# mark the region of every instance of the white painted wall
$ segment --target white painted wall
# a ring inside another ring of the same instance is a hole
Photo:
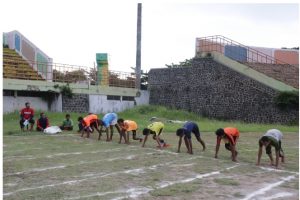
[[[123,110],[134,107],[134,102],[132,101],[111,100],[107,100],[107,96],[105,95],[89,95],[89,104],[90,102],[89,108],[89,112],[95,113],[99,113],[118,112],[123,111]]]
[[[150,92],[146,90],[141,90],[139,91],[141,95],[139,96],[141,97],[137,97],[135,98],[137,106],[138,105],[147,105],[149,104],[149,100]]]
[[[62,112],[62,96],[60,93],[59,96],[52,102],[51,107],[52,108],[50,108],[52,112]]]
[[[124,111],[124,110],[132,108],[135,106],[135,102],[133,101],[112,100],[107,100],[107,96],[105,95],[89,95],[89,112],[98,113],[118,112]],[[149,103],[149,91],[140,91],[141,93],[140,97],[136,97],[135,99],[136,101],[136,105],[148,105]]]
[[[98,113],[119,112],[135,107],[135,102],[133,101],[111,100],[107,100],[107,95],[89,95],[89,112]],[[39,97],[25,97],[19,96],[15,97],[11,96],[3,96],[3,113],[7,113],[11,112],[18,111],[25,107],[25,102],[30,102],[32,107],[36,110],[48,111],[48,103]],[[135,98],[136,101],[136,105],[149,105],[149,91],[140,91],[141,95]],[[52,103],[50,107],[50,111],[57,112],[62,112],[62,97],[60,94]]]
[[[15,110],[19,111],[23,108],[25,107],[25,103],[28,102],[30,103],[32,108],[36,111],[37,110],[41,110],[46,111],[48,110],[48,106],[46,101],[43,100],[39,97],[19,97],[7,96],[3,96],[3,113],[7,113],[17,111]]]
[[[28,102],[30,102],[31,106],[35,110],[49,111],[48,108],[48,103],[41,98],[39,97],[30,97],[16,96],[18,97],[10,96],[3,96],[3,113],[8,113],[16,111],[20,111],[21,109],[25,107],[25,103]],[[58,98],[53,101],[51,105],[50,111],[57,112],[62,112],[62,98],[60,94],[58,97]]]

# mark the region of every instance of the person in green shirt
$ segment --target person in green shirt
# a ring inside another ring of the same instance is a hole
[[[69,131],[73,130],[73,122],[71,118],[70,120],[70,114],[66,114],[66,118],[63,122],[61,127],[60,125],[60,129],[63,130],[69,130]]]

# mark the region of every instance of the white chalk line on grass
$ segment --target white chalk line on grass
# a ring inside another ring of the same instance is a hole
[[[256,196],[265,194],[268,191],[278,186],[295,178],[295,175],[291,176],[289,176],[287,177],[281,178],[282,180],[272,184],[267,185],[267,186],[257,190],[255,192],[251,193],[241,200],[249,200]]]
[[[4,174],[4,176],[8,176],[24,174],[36,172],[46,171],[49,170],[60,169],[68,167],[76,166],[81,165],[91,164],[105,161],[109,161],[109,162],[117,160],[130,160],[136,157],[138,155],[129,155],[127,156],[104,159],[91,161],[85,162],[87,161],[80,161],[79,163],[67,165],[62,165],[50,167],[42,168],[35,168],[30,170],[18,172],[8,174]],[[149,155],[149,153],[145,153],[148,155]]]
[[[22,156],[11,156],[3,158],[3,161],[11,161],[31,159],[49,158],[57,157],[62,156],[74,155],[87,154],[91,154],[102,153],[115,152],[123,150],[119,148],[114,148],[116,149],[111,149],[99,151],[80,152],[60,153],[47,155],[39,157],[36,157],[32,155]]]
[[[38,189],[43,189],[49,187],[54,187],[62,185],[71,184],[76,184],[85,181],[93,179],[101,178],[114,175],[120,174],[137,173],[142,173],[147,169],[152,170],[157,168],[157,167],[173,165],[172,164],[177,161],[172,161],[170,162],[166,162],[162,164],[152,165],[153,166],[138,168],[129,170],[114,172],[106,174],[101,173],[99,174],[89,174],[89,176],[93,176],[87,178],[76,180],[67,181],[60,183],[46,185],[42,185],[37,187],[25,188],[19,189],[12,192],[3,193],[4,196],[8,196],[19,192]],[[185,160],[180,160],[183,161]]]
[[[6,183],[8,184],[3,184],[3,186],[5,186],[10,187],[19,185],[16,183]]]
[[[58,169],[64,168],[67,166],[62,165],[60,166],[56,166],[44,168],[34,168],[30,170],[26,171],[17,172],[15,173],[11,173],[3,176],[5,176],[18,175],[23,174],[35,172],[40,172],[49,170]]]
[[[298,174],[300,173],[292,171],[277,169],[274,168],[260,167],[260,169],[267,171],[282,172],[290,173],[294,174]]]
[[[124,193],[127,195],[114,198],[112,199],[115,200],[119,200],[129,198],[136,198],[140,196],[148,193],[151,191],[158,189],[162,189],[177,184],[182,184],[191,182],[197,179],[200,179],[219,174],[224,170],[219,170],[221,171],[215,171],[203,174],[198,174],[194,177],[176,181],[164,181],[157,184],[157,186],[151,187],[153,186],[145,187],[137,187],[126,190],[118,190],[114,192],[112,191],[100,193],[99,192],[92,194],[91,194],[84,196],[80,196],[69,198],[66,199],[70,200],[80,199],[87,198],[100,196],[104,196],[108,194],[113,194]],[[236,167],[241,166],[239,165],[234,165],[236,166],[229,167],[225,169],[225,170],[229,170]]]
[[[278,193],[268,197],[263,197],[263,200],[270,200],[284,197],[285,198],[290,197],[288,196],[293,196],[293,194],[288,192],[281,192],[279,193]]]
[[[3,153],[9,153],[22,152],[30,150],[40,150],[44,148],[28,148],[30,149],[27,148],[25,149],[23,149],[11,151],[3,151]]]
[[[83,196],[74,197],[68,198],[63,198],[66,200],[73,200],[85,198],[96,197],[106,196],[107,195],[111,194],[128,193],[131,198],[135,198],[143,194],[145,194],[151,191],[152,189],[153,188],[140,187],[136,187],[131,189],[125,190],[125,189],[113,191],[104,192],[100,193],[100,192],[95,193]],[[117,200],[116,198],[115,200]]]
[[[8,162],[20,160],[32,160],[36,159],[36,157],[30,156],[11,156],[9,157],[3,158],[3,162]]]

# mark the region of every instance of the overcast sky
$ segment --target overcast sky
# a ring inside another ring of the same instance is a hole
[[[222,35],[249,46],[271,47],[278,48],[299,46],[299,6],[295,3],[241,4],[231,3],[223,4],[217,3],[211,4],[194,1],[180,2],[162,1],[165,3],[149,3],[152,1],[142,1],[142,6],[142,69],[148,72],[150,68],[163,67],[167,64],[176,63],[195,56],[195,38],[213,35]],[[136,41],[137,1],[112,1],[75,0],[71,1],[53,0],[45,0],[41,1],[33,0],[7,0],[2,3],[1,19],[2,32],[8,32],[16,29],[20,32],[49,56],[53,58],[53,62],[93,67],[96,53],[109,53],[110,70],[131,71],[130,67],[135,67]]]

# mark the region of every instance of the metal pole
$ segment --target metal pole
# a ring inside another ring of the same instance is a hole
[[[142,7],[142,3],[138,3],[137,21],[137,38],[136,55],[136,70],[135,68],[136,74],[136,88],[139,89],[140,89],[141,79],[141,19]]]

